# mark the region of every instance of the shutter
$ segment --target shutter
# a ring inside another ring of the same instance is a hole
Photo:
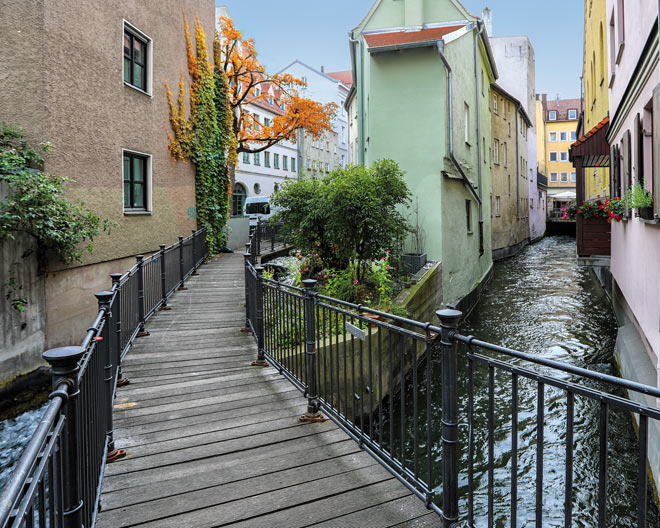
[[[652,141],[653,162],[652,179],[652,188],[654,200],[654,213],[660,216],[660,85],[655,88],[653,94],[652,117],[653,124],[652,127],[653,134]]]
[[[621,157],[622,161],[621,180],[621,196],[623,197],[627,192],[631,185],[631,137],[630,130],[626,130],[623,135],[622,144],[622,153]],[[627,205],[626,204],[625,212],[626,216],[630,217]]]
[[[639,113],[635,116],[634,125],[634,135],[635,145],[633,157],[633,171],[635,175],[635,180],[643,184],[643,160],[640,156],[641,144],[640,138],[641,134],[641,122],[640,115]]]
[[[614,145],[610,147],[610,198],[614,198],[618,196],[617,166],[618,163],[616,150],[617,150],[616,146]],[[586,181],[586,175],[585,178]]]

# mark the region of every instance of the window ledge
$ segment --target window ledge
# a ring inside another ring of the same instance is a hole
[[[129,87],[130,88],[151,98],[153,98],[152,94],[126,81],[123,81],[125,86]]]
[[[613,84],[614,84],[615,78],[616,77],[615,73],[612,73],[609,80],[608,88],[612,88]]]
[[[619,64],[625,45],[625,41],[620,41],[622,42],[619,42],[615,63],[618,64]]]
[[[660,219],[657,219],[649,220],[638,217],[638,218],[642,223],[650,225],[660,225]]]
[[[124,210],[123,214],[126,216],[146,216],[153,215],[153,211],[135,210]]]

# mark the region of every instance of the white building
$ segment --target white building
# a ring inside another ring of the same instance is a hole
[[[489,36],[489,40],[498,69],[499,75],[498,84],[521,102],[531,121],[532,125],[527,136],[528,145],[527,160],[528,158],[529,209],[530,237],[532,241],[541,237],[545,233],[546,225],[546,218],[547,186],[543,181],[539,182],[537,167],[538,163],[536,133],[535,55],[532,45],[527,36],[501,37],[491,37],[492,20],[490,11],[487,7],[483,14]]]
[[[329,135],[323,139],[324,150],[326,146],[326,142],[330,142],[330,151],[332,159],[318,156],[312,138],[298,137],[298,151],[300,170],[305,169],[308,157],[311,163],[323,163],[323,172],[326,168],[326,163],[330,163],[329,170],[349,164],[348,141],[348,114],[343,106],[352,83],[352,71],[342,71],[325,73],[322,65],[320,72],[296,59],[279,73],[288,73],[305,81],[306,86],[300,90],[300,95],[323,104],[333,103],[337,105],[336,114],[333,123],[333,130],[336,136]],[[332,142],[336,138],[336,148]]]

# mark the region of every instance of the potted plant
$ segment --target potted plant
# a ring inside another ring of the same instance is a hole
[[[648,220],[654,220],[653,205],[653,195],[645,189],[638,180],[627,193],[627,201],[628,207],[637,209],[639,217]]]
[[[419,271],[427,262],[427,255],[424,251],[425,239],[425,232],[419,221],[419,210],[418,199],[416,199],[413,211],[415,221],[412,227],[410,236],[405,245],[405,250],[402,256],[402,260],[404,271],[412,276]]]

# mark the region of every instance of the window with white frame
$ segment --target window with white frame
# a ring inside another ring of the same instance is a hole
[[[266,151],[264,153],[264,166],[266,167],[270,167],[270,152]]]
[[[260,165],[260,153],[256,152],[258,153],[254,153],[254,165]]]
[[[568,151],[564,151],[560,152],[560,161],[564,162],[568,161]]]
[[[150,38],[124,20],[123,67],[123,77],[124,83],[132,87],[149,94],[151,93],[151,48],[152,42]]]
[[[497,95],[493,95],[493,111],[496,115],[498,112],[498,99]]]
[[[243,163],[249,164],[250,162],[250,154],[247,152],[243,152]]]
[[[558,174],[555,172],[551,172],[550,175],[550,182],[555,183],[558,181]]]
[[[495,216],[498,217],[501,215],[500,208],[501,207],[500,196],[496,196],[495,199]]]
[[[549,111],[549,115],[548,118],[550,121],[554,121],[557,120],[557,112],[555,111]]]
[[[125,150],[123,150],[123,205],[125,213],[151,211],[151,155]]]
[[[469,144],[469,105],[466,103],[464,103],[464,140],[466,144]]]
[[[495,164],[499,164],[499,141],[498,139],[494,139],[493,144],[493,161]]]
[[[556,142],[557,140],[557,133],[555,132],[549,132],[549,142]]]
[[[571,131],[570,134],[570,140],[574,142],[575,141],[577,140],[576,133],[576,131]]]
[[[560,182],[565,183],[569,182],[568,181],[568,173],[566,172],[561,172],[560,175]]]
[[[556,162],[557,160],[557,152],[550,152],[549,155],[549,161],[552,162]]]
[[[503,163],[504,167],[507,167],[508,161],[507,147],[507,143],[505,141],[502,145],[502,153]]]
[[[576,181],[576,172],[571,172],[570,177],[570,181],[573,183],[577,182]]]
[[[568,112],[568,119],[573,120],[577,119],[577,110],[575,109],[569,109]]]
[[[562,131],[561,133],[560,131],[560,141],[562,142],[566,142],[568,139],[568,134],[566,131]]]

